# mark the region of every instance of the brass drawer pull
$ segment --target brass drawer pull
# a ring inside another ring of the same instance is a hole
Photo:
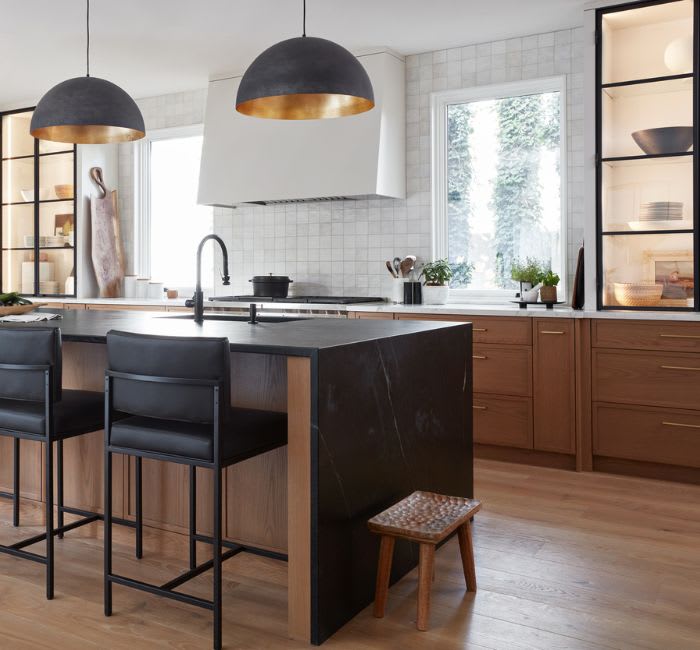
[[[700,367],[690,367],[680,366],[664,365],[659,366],[663,369],[675,370],[696,371],[700,371]]]
[[[472,355],[473,360],[474,359],[485,360],[488,358],[486,356],[480,355]]]
[[[659,334],[659,337],[663,338],[686,339],[700,339],[700,335],[693,335],[671,334]]]
[[[473,331],[476,332],[486,332],[488,331],[487,328],[473,328]]]
[[[487,410],[487,406],[475,405],[473,405],[473,409],[480,410]]]
[[[696,429],[700,429],[700,425],[695,424],[679,423],[674,422],[662,421],[662,425],[673,427],[689,428]]]
[[[541,334],[554,335],[562,335],[566,332],[560,331],[552,331],[544,330],[540,332]]]

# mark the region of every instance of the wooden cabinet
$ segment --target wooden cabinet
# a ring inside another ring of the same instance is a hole
[[[593,347],[625,349],[677,351],[681,352],[700,352],[700,327],[697,323],[689,322],[679,322],[657,321],[649,322],[594,320],[592,324]]]
[[[616,462],[635,463],[633,472],[679,481],[678,466],[700,469],[700,322],[602,320],[592,322],[592,445],[594,469],[617,470]],[[700,480],[700,474],[696,474],[688,480]]]
[[[700,412],[691,410],[663,409],[641,406],[630,407],[600,403],[594,405],[593,422],[593,453],[601,456],[700,468]]]
[[[473,345],[473,368],[474,392],[528,397],[532,396],[532,349],[528,346],[515,346],[477,344]]]
[[[571,319],[535,319],[534,332],[534,447],[539,450],[571,454],[575,452],[575,369],[574,346],[574,324]]]
[[[394,314],[385,312],[348,312],[348,318],[353,319],[383,319],[394,320]]]
[[[474,438],[475,443],[533,449],[533,440],[532,400],[528,398],[482,394],[475,393],[473,404]]]

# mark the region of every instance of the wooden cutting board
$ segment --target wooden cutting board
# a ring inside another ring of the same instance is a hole
[[[101,196],[91,196],[92,251],[91,256],[101,297],[112,298],[121,297],[125,266],[118,214],[116,190],[108,191],[104,183],[101,167],[93,167],[90,171],[91,177],[101,192]]]

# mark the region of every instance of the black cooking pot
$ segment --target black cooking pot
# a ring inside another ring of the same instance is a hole
[[[287,276],[275,276],[270,274],[266,276],[254,276],[250,281],[253,285],[253,295],[259,297],[265,297],[286,298],[288,294],[289,284],[293,281]]]

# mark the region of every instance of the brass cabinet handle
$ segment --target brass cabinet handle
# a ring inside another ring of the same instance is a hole
[[[475,405],[473,405],[473,409],[480,410],[487,410],[487,406]]]
[[[473,360],[474,359],[485,360],[488,358],[486,356],[480,355],[472,355]]]
[[[664,338],[687,339],[700,339],[700,335],[693,335],[671,334],[659,334],[659,337]]]
[[[486,332],[488,331],[487,328],[473,328],[473,331],[478,332]]]
[[[681,366],[665,365],[661,365],[660,368],[665,369],[673,370],[696,371],[700,371],[700,367],[691,367]]]
[[[665,421],[662,421],[662,425],[673,427],[689,428],[696,429],[700,429],[700,425],[696,424],[681,423]]]
[[[560,331],[552,331],[544,330],[540,332],[541,334],[554,335],[562,335],[566,332]]]

